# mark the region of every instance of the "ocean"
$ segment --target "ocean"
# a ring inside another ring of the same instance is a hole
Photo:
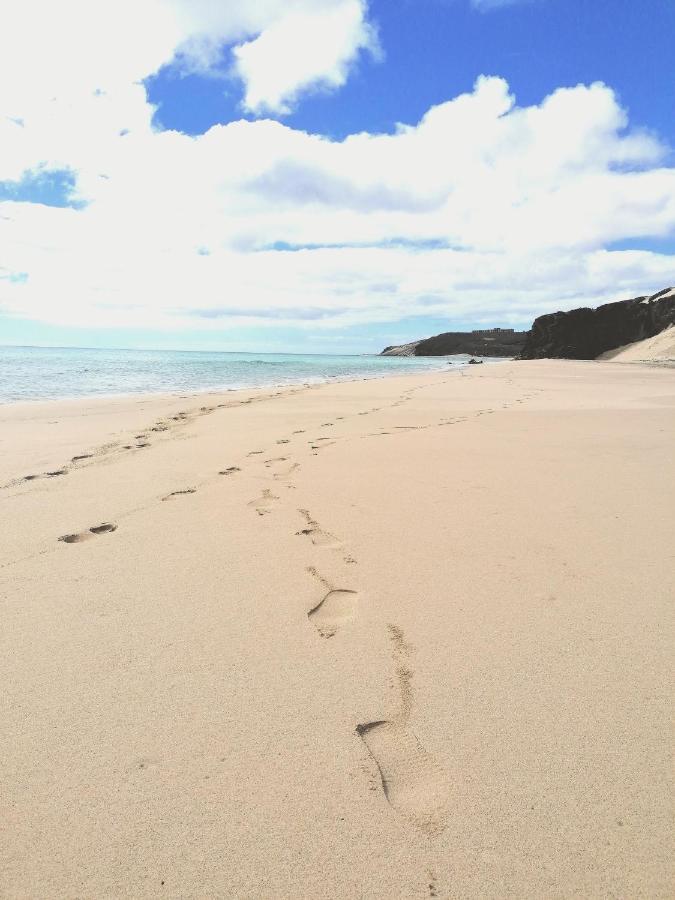
[[[227,390],[368,378],[443,369],[466,366],[469,356],[399,358],[374,355],[283,354],[183,351],[161,351],[0,346],[0,402],[7,402],[100,396]]]

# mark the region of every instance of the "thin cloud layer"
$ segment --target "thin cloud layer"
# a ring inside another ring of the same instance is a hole
[[[0,76],[0,180],[16,185],[43,183],[50,172],[69,194],[59,206],[23,201],[15,189],[0,206],[0,309],[12,315],[72,326],[231,330],[242,324],[268,327],[282,323],[323,330],[396,320],[415,315],[479,322],[524,323],[540,312],[655,290],[675,279],[674,257],[646,251],[611,250],[618,241],[672,235],[675,230],[675,172],[659,139],[632,127],[611,89],[601,83],[557,90],[537,105],[519,108],[504,79],[481,77],[472,91],[431,108],[418,123],[400,124],[393,134],[359,133],[337,142],[269,120],[231,122],[194,138],[175,131],[156,131],[141,79],[173,58],[198,71],[215,65],[223,42],[238,46],[248,107],[283,112],[306,90],[340,86],[359,51],[376,47],[363,3],[354,1],[243,4],[148,0],[148,4],[101,5],[100,22],[87,4],[72,1],[69,8],[86,17],[88,43],[70,35],[48,58],[49,76],[13,83]],[[148,41],[131,42],[126,56],[115,45],[140,9],[154,9],[159,25]],[[300,53],[286,69],[287,51],[306,27],[327,38],[322,72],[318,55]],[[20,15],[17,37],[0,37],[27,79],[31,65],[15,49],[25,37]],[[70,51],[81,71],[75,79]]]

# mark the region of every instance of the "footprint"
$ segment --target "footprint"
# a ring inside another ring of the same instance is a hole
[[[341,626],[353,620],[356,616],[358,605],[359,595],[357,591],[340,589],[331,589],[324,597],[319,604],[309,611],[307,615],[322,637],[327,638],[334,636]]]
[[[300,434],[305,433],[305,430],[297,430],[292,432],[294,434]]]
[[[271,502],[280,499],[268,489],[265,489],[260,497],[254,500],[250,501],[248,505],[255,507],[258,515],[262,516],[271,512]]]
[[[67,543],[79,543],[90,539],[94,536],[112,532],[116,530],[118,526],[112,523],[104,523],[98,526],[94,526],[83,532],[64,535],[57,540]]]
[[[51,478],[56,477],[67,474],[67,470],[65,469],[58,470],[47,472],[39,474],[33,474],[25,476],[22,480],[25,481],[30,481],[43,478]]]
[[[247,456],[259,455],[265,452],[264,450],[256,450],[248,453]]]
[[[162,496],[162,501],[166,501],[175,496],[187,494],[193,494],[196,492],[196,488],[191,487],[185,489],[177,490],[163,497]]]
[[[74,456],[71,461],[74,462],[90,458],[92,458],[93,454],[82,454],[80,455]]]
[[[431,754],[425,749],[409,726],[413,705],[413,672],[408,662],[414,648],[407,642],[401,629],[390,624],[388,628],[393,646],[393,657],[396,667],[396,678],[399,694],[398,709],[390,719],[377,720],[358,725],[356,731],[377,765],[385,797],[392,807],[412,824],[428,834],[438,833],[445,828],[450,794],[450,784],[447,775]]]
[[[273,473],[273,478],[277,481],[284,481],[288,479],[300,468],[300,463],[294,462],[289,466],[287,466]]]
[[[280,439],[275,442],[278,444],[286,444],[290,442],[289,439]]]
[[[399,813],[420,829],[431,834],[441,832],[445,826],[449,795],[447,778],[440,766],[421,744],[413,732],[401,722],[382,720],[359,725],[356,730],[378,767],[385,797],[391,806]]]
[[[296,533],[298,535],[304,535],[309,537],[314,545],[335,549],[341,548],[343,544],[336,536],[322,529],[316,521],[311,516],[308,510],[302,509],[297,510],[306,520],[307,526]]]
[[[236,472],[240,472],[241,470],[239,467],[235,466],[231,466],[223,470],[219,471],[220,476],[221,475],[228,475],[232,474]]]

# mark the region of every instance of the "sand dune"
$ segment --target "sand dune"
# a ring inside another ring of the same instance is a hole
[[[17,405],[0,408],[0,568],[3,785],[0,890],[3,897],[469,898],[668,897],[672,895],[669,713],[672,661],[675,403],[673,371],[664,368],[544,360],[346,384],[217,395]]]
[[[655,336],[608,351],[600,356],[599,360],[611,360],[617,362],[665,362],[675,364],[675,326],[671,326]]]

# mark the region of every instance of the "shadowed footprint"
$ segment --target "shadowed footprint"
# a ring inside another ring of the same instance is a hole
[[[92,458],[93,454],[82,454],[72,457],[72,462],[76,462],[82,460],[90,458]]]
[[[61,536],[58,540],[67,543],[80,543],[90,539],[94,536],[112,532],[117,529],[117,525],[112,523],[103,523],[100,525],[94,526],[83,532],[70,534]]]
[[[176,496],[188,494],[193,494],[196,492],[196,488],[191,487],[184,489],[175,491],[163,497],[162,496],[162,501],[166,501]]]
[[[235,466],[231,466],[218,472],[221,475],[230,475],[241,471],[240,467]]]
[[[25,476],[22,480],[25,481],[30,481],[43,478],[51,478],[56,477],[67,474],[67,470],[65,469],[58,470],[47,472],[39,474],[33,474]]]
[[[308,618],[316,628],[323,638],[328,638],[334,636],[341,626],[351,621],[356,617],[359,595],[357,591],[336,589],[328,592],[318,605],[308,612]]]

